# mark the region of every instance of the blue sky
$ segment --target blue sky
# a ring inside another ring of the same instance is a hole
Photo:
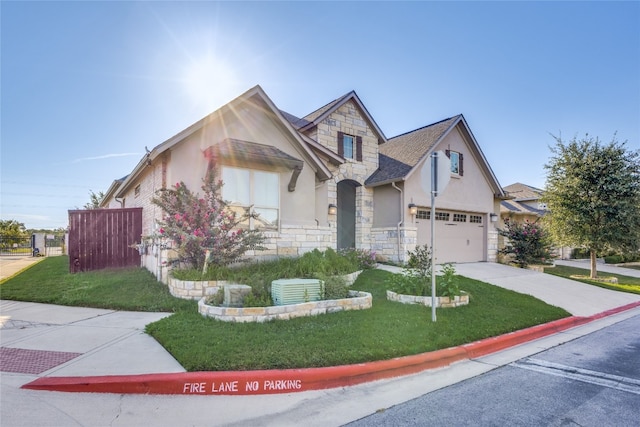
[[[463,113],[501,185],[519,182],[543,188],[553,134],[568,139],[588,133],[608,143],[614,134],[631,149],[640,149],[640,2],[141,2],[1,2],[1,218],[22,221],[28,228],[65,228],[69,209],[80,208],[89,201],[90,192],[106,191],[113,180],[129,174],[148,147],[152,148],[255,85],[259,83],[278,107],[300,117],[354,89],[388,138]]]

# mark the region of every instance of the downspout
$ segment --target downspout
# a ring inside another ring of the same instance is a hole
[[[400,220],[397,224],[397,245],[398,257],[398,261],[401,262],[401,246],[400,227],[403,223],[403,215],[402,215],[404,203],[403,200],[403,190],[398,187],[397,187],[395,182],[392,182],[391,184],[393,188],[394,188],[400,192]]]

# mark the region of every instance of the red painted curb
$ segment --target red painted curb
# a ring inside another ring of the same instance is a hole
[[[480,357],[520,344],[556,333],[614,314],[640,306],[640,301],[587,317],[570,317],[506,334],[455,347],[409,356],[380,361],[359,364],[320,368],[245,371],[200,372],[80,377],[43,377],[22,386],[23,389],[75,392],[88,392],[130,394],[160,394],[245,395],[288,393],[348,386],[383,379],[411,374],[431,369],[447,366],[457,361]]]

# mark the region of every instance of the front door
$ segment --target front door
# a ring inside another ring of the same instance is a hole
[[[337,183],[337,249],[347,249],[356,247],[356,189],[357,183],[347,180]]]

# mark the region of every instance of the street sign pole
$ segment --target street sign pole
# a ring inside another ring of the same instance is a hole
[[[435,256],[435,200],[437,188],[437,173],[438,161],[437,152],[433,152],[431,156],[431,213],[430,217],[431,237],[431,286],[432,296],[431,300],[432,312],[432,322],[436,322],[436,285]]]
[[[431,154],[429,161],[425,161],[421,170],[421,187],[424,193],[429,193],[431,201],[431,219],[430,223],[431,231],[431,270],[432,306],[432,321],[436,322],[436,275],[435,254],[436,250],[435,245],[435,198],[440,195],[449,182],[451,176],[450,171],[451,167],[450,160],[443,151],[438,151]]]

